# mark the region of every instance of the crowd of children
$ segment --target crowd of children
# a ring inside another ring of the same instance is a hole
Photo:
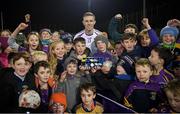
[[[115,15],[110,21],[108,29],[108,33],[102,32],[94,28],[95,22],[96,24],[95,15],[91,12],[87,12],[83,15],[82,22],[84,26],[84,30],[80,31],[74,36],[61,30],[62,31],[55,31],[52,33],[50,29],[44,28],[39,32],[31,31],[30,15],[25,16],[25,22],[20,23],[16,29],[12,33],[8,30],[2,30],[0,33],[0,103],[0,112],[26,112],[49,113],[58,113],[62,114],[71,113],[103,113],[105,109],[101,100],[96,99],[96,93],[99,93],[139,113],[144,112],[161,112],[165,113],[172,112],[180,112],[180,78],[180,43],[179,34],[180,20],[176,19],[170,19],[165,27],[161,29],[159,37],[154,29],[151,28],[148,17],[141,20],[144,29],[139,32],[135,24],[127,24],[123,32],[118,31],[118,26],[123,18],[121,14]],[[21,32],[27,33],[25,41],[22,44],[18,42],[18,38],[17,35]]]

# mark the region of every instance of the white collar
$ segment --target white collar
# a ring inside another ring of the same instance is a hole
[[[19,75],[15,72],[14,71],[15,76],[16,76],[23,81],[24,81],[25,77],[26,76],[21,76]]]

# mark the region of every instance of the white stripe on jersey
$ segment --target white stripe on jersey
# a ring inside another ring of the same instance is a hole
[[[101,34],[101,32],[99,30],[95,29],[94,28],[93,33],[92,35],[87,35],[85,34],[85,30],[83,30],[79,32],[75,35],[74,39],[78,37],[81,37],[85,39],[86,43],[86,47],[88,47],[91,51],[91,45],[93,41],[94,43],[94,40],[97,35]]]

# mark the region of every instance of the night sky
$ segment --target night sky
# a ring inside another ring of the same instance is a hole
[[[68,32],[75,33],[83,29],[82,22],[82,14],[88,10],[88,0],[2,0],[1,3],[1,11],[3,15],[3,21],[4,29],[7,28],[13,31],[17,25],[24,20],[24,15],[27,13],[31,14],[32,18],[32,29],[38,31],[42,28],[46,27],[52,30],[56,30],[63,29]],[[142,18],[142,12],[143,0],[91,0],[91,10],[96,16],[96,28],[102,31],[107,31],[108,24],[112,16],[118,13],[120,13],[123,15],[124,19],[122,24],[124,25],[128,23],[136,23],[139,28],[141,24],[140,22]],[[150,24],[155,28],[159,28],[163,27],[166,23],[168,19],[176,18],[180,19],[179,14],[180,9],[177,3],[177,0],[146,0],[147,17],[150,19]]]

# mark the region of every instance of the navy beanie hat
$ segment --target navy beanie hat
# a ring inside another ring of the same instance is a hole
[[[60,33],[61,37],[62,40],[67,39],[73,40],[73,36],[69,33],[67,32],[65,32],[61,34]]]
[[[65,44],[66,43],[73,43],[73,36],[69,33],[67,33],[61,36],[61,37]]]
[[[179,33],[179,31],[176,27],[166,26],[165,27],[161,29],[160,33],[160,37],[161,37],[166,34],[170,34],[173,35],[176,39]]]
[[[134,61],[131,57],[127,56],[123,56],[120,60],[117,65],[118,67],[118,65],[123,67],[127,74],[131,75],[132,73],[132,75],[135,74],[134,67]]]

